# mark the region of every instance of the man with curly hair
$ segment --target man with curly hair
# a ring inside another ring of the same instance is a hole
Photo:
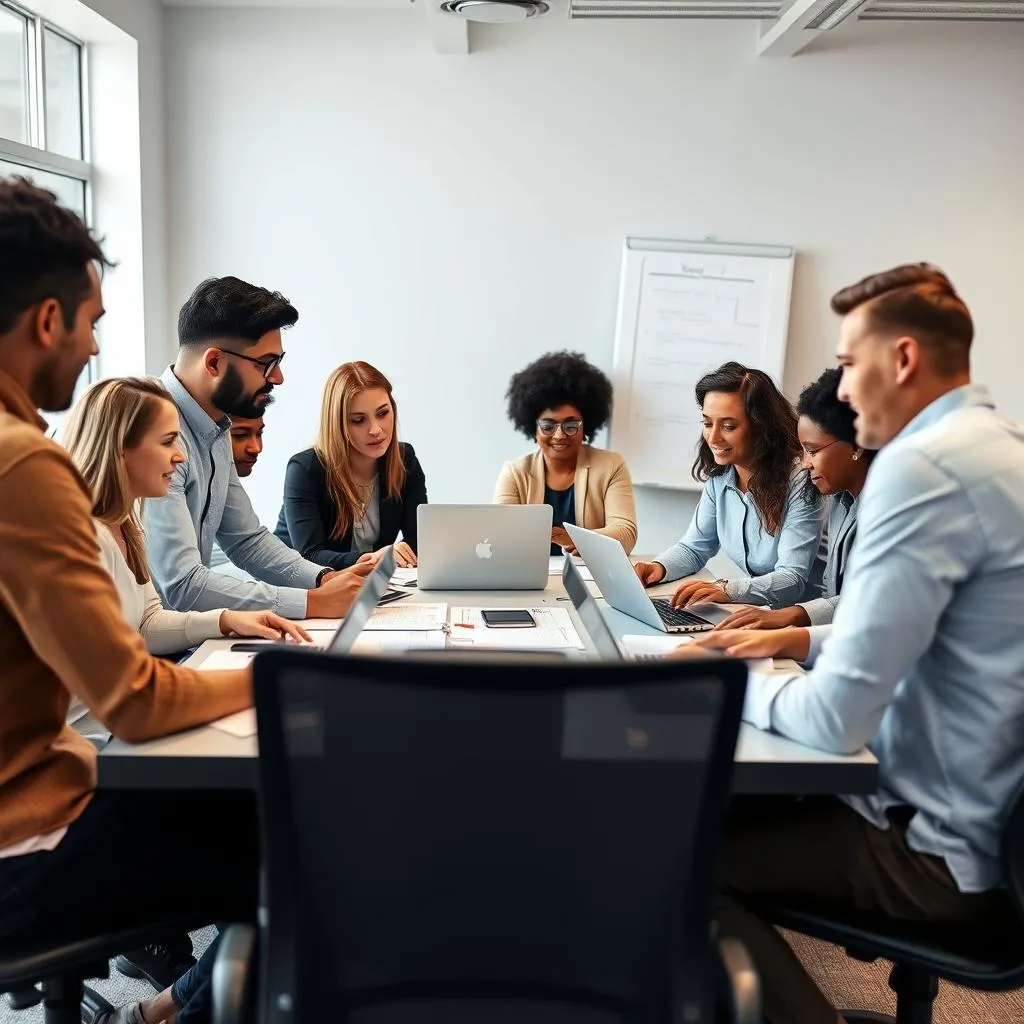
[[[496,487],[494,502],[505,504],[548,504],[553,508],[552,555],[576,552],[564,524],[577,525],[618,539],[628,555],[633,550],[637,537],[635,505],[630,474],[623,458],[615,452],[592,447],[590,443],[611,417],[613,388],[608,377],[578,353],[564,352],[546,354],[512,377],[507,393],[509,418],[518,431],[538,443],[536,450],[503,466]]]

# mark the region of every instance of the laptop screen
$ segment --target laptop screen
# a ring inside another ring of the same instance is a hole
[[[606,660],[620,660],[622,656],[619,645],[596,600],[590,592],[571,556],[565,556],[563,570],[563,583],[599,655]]]
[[[354,602],[328,646],[327,651],[335,654],[346,653],[350,650],[376,608],[379,601],[388,588],[395,571],[393,548],[389,546],[379,560],[373,572],[367,579]]]

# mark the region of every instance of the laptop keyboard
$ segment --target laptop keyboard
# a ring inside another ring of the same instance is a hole
[[[692,632],[707,631],[713,629],[713,624],[705,619],[688,611],[671,607],[668,599],[653,599],[654,605],[663,623],[668,627],[683,627],[685,631]]]

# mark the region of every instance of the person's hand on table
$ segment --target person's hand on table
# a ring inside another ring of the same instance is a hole
[[[773,630],[715,630],[699,635],[690,646],[702,649],[706,652],[719,651],[730,657],[753,659],[758,658],[789,658],[802,662],[806,660],[809,652],[810,635],[807,629],[800,627],[785,627]]]
[[[339,618],[344,617],[369,574],[373,571],[375,564],[372,560],[363,560],[341,571],[334,571],[324,574],[318,587],[307,592],[307,604],[306,617],[311,618]]]
[[[562,547],[563,551],[568,554],[576,554],[575,546],[567,531],[562,526],[554,526],[551,531],[551,543]]]
[[[646,588],[661,582],[665,578],[666,572],[665,567],[657,562],[647,562],[639,561],[634,564],[634,569],[638,577]]]
[[[308,632],[297,624],[270,611],[258,611],[252,612],[224,610],[219,618],[219,628],[223,636],[252,637],[271,640],[290,639],[296,642],[312,642],[312,637]]]
[[[670,601],[671,606],[675,608],[683,608],[700,603],[729,603],[729,598],[725,591],[717,582],[698,579],[691,579],[681,584],[674,593]]]
[[[416,554],[408,543],[404,541],[398,541],[393,545],[393,549],[396,567],[401,568],[409,568],[417,566],[417,558]],[[377,561],[382,556],[385,549],[381,549],[375,554]]]
[[[752,629],[773,630],[793,626],[810,626],[810,620],[805,610],[798,606],[774,610],[755,606],[747,606],[731,614],[715,626],[715,630],[738,629]]]

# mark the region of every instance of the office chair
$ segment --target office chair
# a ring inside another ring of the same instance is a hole
[[[237,925],[226,934],[214,972],[214,1020],[219,1024],[306,1024],[327,1019],[363,1024],[430,1024],[485,1020],[506,1024],[710,1023],[723,992],[736,1022],[760,1024],[758,982],[744,947],[733,941],[718,949],[712,939],[710,912],[714,869],[729,791],[747,668],[736,661],[599,664],[548,660],[485,665],[471,660],[348,658],[281,649],[268,652],[254,662],[268,895],[261,919],[258,990],[252,983],[257,935]]]
[[[97,1009],[86,999],[85,979],[109,977],[109,959],[125,950],[155,942],[169,930],[196,928],[204,922],[193,918],[176,917],[120,930],[90,934],[86,931],[69,930],[67,934],[41,937],[28,940],[6,939],[0,941],[0,993],[19,993],[22,1009],[40,1001],[32,995],[40,984],[44,1024],[80,1024],[84,1011]]]
[[[886,1024],[932,1024],[934,1003],[940,978],[965,987],[987,991],[1004,991],[1024,986],[1024,784],[1012,800],[1001,837],[1001,859],[1008,892],[1019,919],[1001,928],[971,929],[902,922],[884,916],[793,906],[770,906],[765,909],[774,922],[789,929],[843,946],[850,956],[870,963],[880,958],[894,962],[889,983],[897,998],[897,1016],[846,1011],[850,1024],[866,1024],[870,1021]]]

